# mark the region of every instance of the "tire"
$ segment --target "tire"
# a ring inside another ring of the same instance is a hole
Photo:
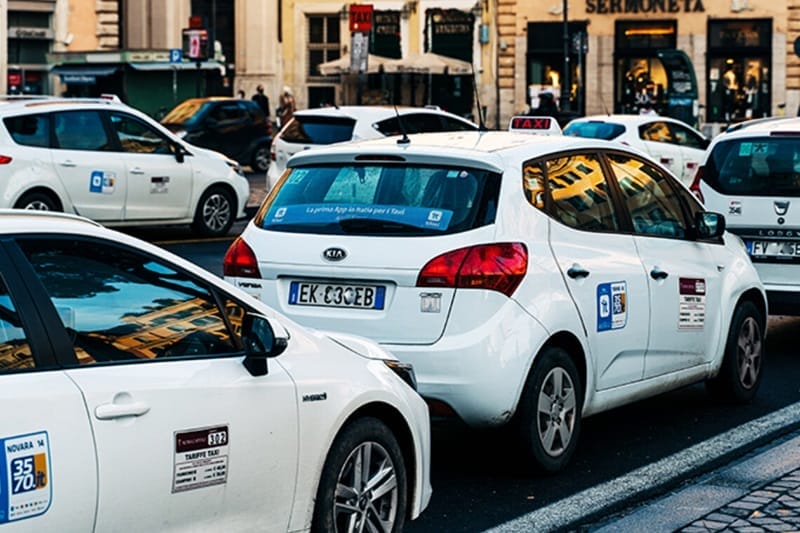
[[[60,211],[61,209],[50,195],[40,192],[29,192],[31,193],[24,194],[17,202],[14,207],[18,209],[50,211]]]
[[[253,153],[251,166],[254,171],[261,172],[267,172],[270,161],[270,146],[267,144],[262,144],[257,146]]]
[[[385,424],[374,418],[362,418],[347,425],[334,440],[324,466],[317,493],[312,526],[312,532],[375,531],[386,531],[399,532],[403,530],[407,509],[407,476],[403,456],[396,438]],[[357,463],[360,467],[362,474],[356,477],[353,468]],[[368,462],[365,471],[363,462],[366,458]],[[368,474],[364,479],[364,471]]]
[[[581,427],[582,387],[576,366],[565,350],[557,347],[549,347],[542,352],[526,382],[518,409],[516,422],[525,459],[535,471],[547,473],[555,473],[563,469],[569,461],[576,447]]]
[[[211,188],[204,192],[197,206],[194,219],[193,226],[194,230],[203,235],[212,237],[221,236],[227,234],[234,222],[235,205],[231,194],[223,188]]]
[[[741,404],[751,402],[755,396],[762,380],[762,367],[765,344],[764,330],[765,326],[765,319],[752,302],[746,301],[739,305],[734,313],[727,339],[722,364],[718,375],[706,382],[708,390],[718,399],[728,402]]]

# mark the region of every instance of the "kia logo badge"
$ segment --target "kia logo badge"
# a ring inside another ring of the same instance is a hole
[[[336,247],[332,247],[324,250],[321,256],[326,260],[335,262],[343,260],[347,257],[347,252],[342,248]]]
[[[789,209],[790,203],[789,201],[774,201],[774,208],[776,215],[781,216],[785,215]]]

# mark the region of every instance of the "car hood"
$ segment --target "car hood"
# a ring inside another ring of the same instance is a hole
[[[366,338],[360,336],[338,332],[324,331],[317,330],[322,334],[326,336],[336,343],[353,352],[365,358],[370,359],[397,361],[395,356],[375,342]]]

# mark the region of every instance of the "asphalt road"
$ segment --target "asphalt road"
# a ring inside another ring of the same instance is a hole
[[[576,455],[566,470],[555,476],[544,476],[528,472],[521,468],[513,444],[513,436],[504,430],[474,431],[454,425],[435,425],[433,433],[432,479],[434,495],[430,505],[420,518],[406,528],[411,532],[444,531],[467,532],[491,529],[574,494],[650,464],[796,402],[800,396],[796,339],[800,330],[800,318],[772,317],[769,325],[764,380],[756,401],[748,406],[734,407],[714,402],[701,384],[692,386],[585,419]],[[195,240],[188,230],[177,228],[169,231],[145,230],[133,232],[201,265],[218,275],[222,274],[222,258],[227,247],[244,225],[240,222],[228,238]]]

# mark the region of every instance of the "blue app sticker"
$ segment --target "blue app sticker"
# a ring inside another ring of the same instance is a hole
[[[115,191],[116,178],[116,174],[112,172],[97,170],[91,172],[90,183],[90,193],[111,194]]]
[[[617,282],[605,283],[597,285],[597,331],[604,331],[624,328],[627,323],[627,284],[624,280]]]
[[[270,209],[265,220],[267,224],[309,224],[332,223],[352,219],[396,222],[420,228],[439,230],[443,231],[447,229],[453,214],[453,210],[423,207],[353,204],[300,204]]]
[[[0,524],[42,515],[49,509],[52,498],[51,463],[48,432],[42,431],[35,433],[10,437],[0,438]]]

